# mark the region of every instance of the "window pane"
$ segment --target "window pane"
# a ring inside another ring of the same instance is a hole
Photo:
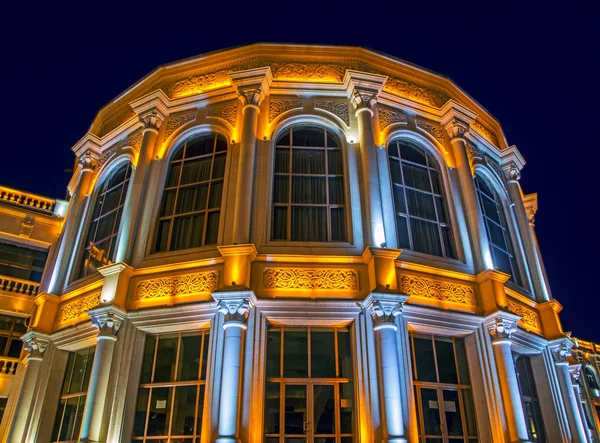
[[[336,377],[336,361],[335,354],[334,331],[325,331],[321,332],[315,331],[311,331],[311,377]]]
[[[405,160],[424,165],[427,165],[424,150],[416,146],[409,144],[405,142],[400,142],[400,153],[403,160]]]
[[[325,146],[325,139],[324,141],[325,130],[321,128],[311,127],[292,127],[293,139],[293,146],[316,147],[321,147]]]
[[[331,241],[345,241],[346,237],[345,222],[344,208],[331,208]]]
[[[215,155],[214,159],[212,175],[212,179],[220,179],[224,178],[226,161],[226,154],[221,154],[219,155]]]
[[[208,356],[209,340],[210,336],[208,333],[204,333],[203,349],[202,354],[201,379],[201,380],[205,380],[206,379],[206,375],[208,360]]]
[[[410,242],[409,238],[407,221],[406,217],[398,216],[397,218],[398,240],[398,244],[400,248],[410,249]]]
[[[158,252],[167,250],[168,241],[168,237],[170,228],[171,220],[164,220],[159,222],[158,231],[155,249]]]
[[[167,435],[171,408],[172,388],[165,388],[153,388],[151,394],[151,399],[149,409],[148,423],[146,435],[151,436],[158,436]]]
[[[327,204],[326,195],[326,186],[325,179],[320,177],[314,177],[294,176],[292,179],[292,203],[309,204]]]
[[[292,169],[293,173],[306,174],[325,174],[325,150],[305,149],[293,149],[292,154]]]
[[[280,427],[280,383],[275,383],[267,382],[265,390],[265,404],[264,429],[266,434],[278,434]]]
[[[413,242],[413,249],[416,251],[438,256],[442,255],[441,247],[437,224],[412,218],[410,219]]]
[[[180,386],[175,388],[175,393],[173,413],[172,426],[170,434],[173,435],[194,435],[195,417],[197,398],[197,386]]]
[[[289,171],[290,153],[290,149],[282,149],[278,148],[275,152],[275,173],[288,173]]]
[[[433,191],[437,194],[442,194],[442,187],[439,174],[436,170],[431,170],[430,168],[429,173],[430,173],[433,187]]]
[[[334,385],[314,385],[313,389],[314,395],[314,418],[315,434],[333,434],[336,432],[335,419],[335,408]]]
[[[210,212],[209,211],[208,215],[206,231],[206,236],[204,244],[207,245],[215,244],[217,243],[219,223],[220,219],[220,211]]]
[[[287,240],[287,207],[274,207],[273,216],[273,223],[272,221],[273,229],[272,228],[273,236],[273,240]]]
[[[274,331],[269,331],[267,335],[267,352],[266,373],[267,377],[280,377],[280,361],[281,331],[276,330]]]
[[[153,383],[161,382],[174,381],[174,375],[177,353],[178,339],[178,335],[164,335],[159,337],[154,378]]]
[[[471,390],[469,389],[462,390],[463,400],[463,404],[465,412],[466,429],[467,429],[468,436],[477,436],[476,417],[473,402]]]
[[[58,406],[54,424],[54,426],[52,434],[52,440],[53,442],[58,441],[58,436],[62,422],[62,418],[66,401],[65,399],[61,399]]]
[[[429,179],[428,170],[427,168],[406,163],[402,161],[402,168],[406,186],[430,192],[432,191]]]
[[[178,185],[179,177],[181,170],[182,165],[181,161],[176,163],[172,163],[169,168],[169,172],[167,180],[165,187],[170,188],[170,187],[174,187]]]
[[[306,331],[284,331],[284,369],[283,373],[284,377],[308,377],[308,337]]]
[[[133,437],[143,436],[146,423],[146,413],[148,406],[149,392],[149,388],[140,388],[138,392],[135,414],[133,430]]]
[[[414,337],[413,344],[414,342],[414,352],[415,356],[417,373],[415,379],[422,381],[437,382],[433,346],[431,338],[424,338]]]
[[[210,191],[210,195],[208,207],[210,209],[217,208],[221,206],[221,201],[223,190],[223,181],[216,181],[211,183]]]
[[[350,337],[350,332],[347,330],[337,330],[338,338],[338,357],[339,373],[339,377],[353,379],[352,353]]]
[[[75,424],[77,409],[78,397],[72,397],[67,399],[65,407],[59,439],[61,441],[68,441],[73,439],[73,435],[75,430]]]
[[[343,175],[343,162],[342,151],[337,149],[333,150],[329,148],[327,152],[328,156],[328,173],[335,175]]]
[[[442,435],[441,426],[440,409],[436,389],[431,389],[421,388],[420,390],[422,405],[424,428],[425,435]]]
[[[184,334],[181,338],[179,356],[178,375],[177,380],[180,381],[199,380],[200,359],[202,336],[198,334]]]
[[[402,184],[402,178],[400,169],[400,165],[399,161],[394,159],[390,159],[390,170],[392,182],[398,184]]]
[[[289,146],[290,144],[290,129],[288,128],[278,137],[276,145]]]
[[[417,217],[424,218],[429,220],[436,221],[436,215],[434,205],[433,197],[429,194],[408,189],[406,189],[406,193],[408,204],[409,214]]]
[[[395,211],[405,214],[407,213],[404,192],[404,188],[398,185],[394,185],[393,187],[394,199],[394,203]]]
[[[307,421],[307,406],[306,385],[285,385],[285,415],[284,432],[287,434],[304,434],[304,422]]]
[[[82,386],[84,375],[85,366],[87,359],[87,349],[79,351],[75,354],[75,361],[72,376],[71,387],[70,385],[69,393],[78,393],[83,391]]]
[[[176,190],[165,191],[161,207],[160,216],[169,216],[173,214],[174,204],[175,204]]]
[[[205,385],[200,385],[199,389],[200,389],[199,395],[198,406],[197,420],[196,429],[196,434],[200,435],[202,432],[203,427],[202,425],[203,415],[204,409]],[[197,440],[197,443],[199,443],[199,440]]]
[[[292,207],[292,241],[327,241],[327,222],[326,207]]]
[[[344,204],[344,186],[343,177],[329,177],[329,204]]]
[[[454,342],[456,355],[456,359],[458,368],[459,376],[459,383],[466,385],[470,385],[470,380],[464,339],[455,339]]]
[[[176,214],[179,214],[197,211],[206,209],[207,202],[208,188],[208,184],[201,184],[203,185],[181,187],[179,190],[179,195],[177,199]]]
[[[289,176],[276,175],[274,178],[274,186],[273,199],[275,203],[289,203]]]
[[[463,430],[459,399],[459,392],[454,390],[443,390],[443,394],[445,417],[447,431],[449,436],[463,436]]]
[[[354,401],[353,383],[341,383],[339,386],[340,408],[340,433],[349,434],[353,433],[353,411]]]
[[[185,158],[190,158],[209,154],[213,152],[215,140],[214,141],[215,136],[213,133],[209,135],[205,135],[197,136],[187,141],[185,154]]]
[[[445,383],[458,384],[458,376],[455,363],[453,342],[451,340],[447,341],[446,339],[437,338],[435,339],[437,362],[439,377],[439,382]]]

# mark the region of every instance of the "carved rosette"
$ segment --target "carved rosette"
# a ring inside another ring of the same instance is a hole
[[[220,106],[214,107],[207,112],[207,117],[219,118],[229,123],[232,127],[236,127],[237,111],[238,105],[236,103]]]
[[[315,109],[321,109],[330,113],[336,116],[344,122],[348,126],[350,125],[349,118],[349,113],[348,106],[346,102],[334,101],[315,101]]]
[[[190,113],[174,117],[170,117],[167,121],[165,130],[164,139],[166,139],[178,129],[189,122],[196,119],[196,113]]]
[[[250,310],[255,304],[256,300],[252,292],[244,291],[237,292],[213,292],[213,297],[217,303],[217,310],[224,315],[224,329],[235,327],[246,329],[247,320]]]
[[[30,331],[21,336],[21,340],[23,341],[25,350],[28,352],[27,359],[31,361],[32,360],[42,360],[45,351],[50,341],[50,337],[48,335],[34,331]]]
[[[516,319],[512,316],[510,317],[502,315],[497,315],[487,322],[488,331],[492,337],[492,341],[494,344],[499,343],[506,341],[510,341],[512,334],[516,328]]]
[[[435,125],[433,125],[424,121],[416,119],[416,127],[426,132],[435,138],[445,150],[444,139],[444,135],[442,129]]]
[[[118,332],[123,322],[126,318],[126,313],[113,306],[104,306],[88,311],[93,327],[97,328],[99,332],[98,339],[108,339],[116,341]]]
[[[208,271],[169,277],[164,277],[140,281],[137,285],[135,295],[135,300],[141,300],[189,295],[212,291],[217,288],[218,275],[218,271]]]
[[[408,295],[379,293],[371,293],[362,304],[363,308],[371,315],[375,331],[383,329],[390,329],[397,330],[397,327],[395,323],[395,318],[403,312],[403,306],[408,297]]]
[[[303,107],[303,102],[300,100],[289,100],[271,99],[269,103],[269,123],[276,119],[281,114],[290,110],[301,108]]]
[[[358,290],[359,286],[358,275],[356,271],[351,269],[331,269],[333,268],[321,269],[289,268],[266,268],[263,273],[263,287],[270,289],[295,289],[326,290]]]
[[[380,106],[378,109],[378,116],[380,129],[382,130],[391,125],[397,123],[404,124],[408,124],[407,115]]]
[[[507,300],[507,309],[511,312],[522,317],[520,324],[526,328],[534,331],[540,333],[542,332],[541,322],[538,313],[533,309],[519,303],[517,303],[511,300]]]
[[[430,298],[448,302],[458,303],[470,306],[476,306],[476,300],[473,288],[469,286],[441,281],[409,275],[402,275],[400,278],[400,285],[399,290],[404,293],[412,296]]]

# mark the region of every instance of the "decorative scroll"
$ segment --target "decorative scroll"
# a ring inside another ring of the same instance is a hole
[[[388,126],[397,123],[401,123],[405,124],[408,123],[407,116],[404,114],[387,109],[388,108],[379,107],[378,111],[379,117],[379,121],[380,129],[382,130]]]
[[[476,120],[474,120],[471,124],[470,126],[484,138],[489,142],[495,146],[499,146],[498,140],[497,139],[495,135],[489,130]]]
[[[231,124],[231,126],[236,127],[237,109],[237,103],[233,104],[225,105],[216,107],[211,109],[207,112],[207,117],[213,117],[220,118],[226,121]]]
[[[442,129],[429,123],[420,120],[416,120],[416,126],[420,129],[428,133],[434,137],[443,147],[444,145],[444,134]]]
[[[166,87],[166,93],[171,98],[180,98],[202,93],[208,91],[231,85],[231,80],[227,71],[217,71],[219,72],[209,73],[201,75],[197,75],[184,78],[171,84]]]
[[[427,278],[408,275],[402,275],[400,278],[400,291],[408,295],[419,297],[431,298],[443,301],[463,304],[471,306],[476,306],[476,300],[474,292],[470,286],[439,281]]]
[[[303,104],[301,100],[287,100],[271,99],[269,105],[269,123],[271,122],[281,114],[285,112],[293,109],[302,108]]]
[[[124,146],[130,146],[134,148],[138,151],[140,150],[143,136],[142,130],[138,130],[131,134],[124,140],[123,145]]]
[[[476,146],[469,142],[467,142],[466,145],[466,151],[469,161],[471,161],[475,158],[483,158],[483,154],[482,153]]]
[[[58,325],[78,318],[83,315],[89,310],[99,305],[100,301],[101,292],[95,292],[80,298],[74,299],[74,300],[65,302],[59,309],[58,316]]]
[[[443,97],[427,89],[399,79],[389,78],[384,85],[384,90],[391,93],[401,96],[416,102],[440,108],[444,103]]]
[[[507,309],[511,312],[522,317],[522,320],[518,323],[522,326],[528,329],[531,329],[540,332],[542,331],[540,318],[537,312],[533,309],[524,305],[515,302],[509,299],[507,302]]]
[[[273,79],[278,80],[296,81],[317,82],[342,82],[347,69],[351,69],[351,66],[345,66],[328,64],[308,63],[288,63],[284,64],[275,64],[271,65]]]
[[[98,161],[97,165],[97,169],[100,170],[104,164],[105,164],[116,154],[117,150],[117,146],[113,146],[112,148],[103,153]]]
[[[169,277],[146,280],[139,282],[136,288],[135,299],[140,300],[189,295],[204,292],[210,292],[217,288],[218,274],[217,270]]]
[[[185,114],[177,117],[173,117],[169,118],[166,124],[165,132],[164,137],[166,139],[174,132],[179,128],[187,123],[196,119],[196,113],[191,113],[189,114]]]
[[[269,268],[264,270],[263,275],[263,287],[271,289],[318,289],[341,290],[358,290],[359,288],[357,272],[351,269],[315,269],[293,268]]]
[[[315,101],[315,108],[322,109],[335,115],[341,119],[349,127],[349,114],[348,105],[346,102],[330,101]]]

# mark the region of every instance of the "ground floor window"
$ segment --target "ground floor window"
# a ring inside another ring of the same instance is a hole
[[[351,336],[349,328],[326,328],[318,327],[298,328],[269,326],[267,337],[267,351],[264,424],[265,443],[350,443],[354,441],[354,385]]]
[[[418,421],[419,443],[434,443],[463,442],[472,443],[479,442],[477,428],[464,341],[462,338],[453,338],[429,335],[411,334],[412,368]]]
[[[6,407],[8,398],[4,397],[1,397],[0,400],[0,421],[1,423]]]
[[[541,411],[531,365],[530,357],[521,354],[516,360],[515,365],[527,427],[528,428],[529,438],[532,443],[542,443],[546,441]]]
[[[52,442],[78,442],[85,405],[90,375],[94,357],[95,347],[91,347],[75,352],[69,354],[53,431],[52,436]]]
[[[133,440],[138,441],[161,443],[199,443],[202,430],[203,411],[209,344],[209,330],[197,331],[199,332],[150,335],[146,337],[141,375],[134,421]]]

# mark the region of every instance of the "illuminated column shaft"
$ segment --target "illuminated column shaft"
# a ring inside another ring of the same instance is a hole
[[[363,302],[363,306],[372,316],[376,340],[379,390],[381,397],[381,404],[384,427],[383,432],[384,441],[392,443],[406,443],[403,417],[403,409],[400,384],[400,372],[397,341],[397,327],[395,323],[395,317],[401,314],[404,303],[408,297],[403,295],[393,294],[381,294],[373,293]]]
[[[140,222],[142,205],[148,185],[148,180],[151,163],[154,157],[155,146],[159,128],[163,120],[162,116],[157,113],[150,113],[140,118],[145,126],[136,168],[132,175],[122,213],[120,231],[115,262],[121,262],[130,263],[134,238],[135,238],[136,226]]]
[[[20,337],[28,353],[27,358],[27,365],[23,379],[18,401],[16,406],[12,424],[7,440],[8,443],[22,443],[25,437],[31,410],[33,406],[33,398],[42,363],[43,355],[49,341],[49,336],[31,331]]]
[[[581,419],[582,424],[586,433],[587,441],[592,441],[591,430],[587,426],[584,419],[585,415],[584,407],[581,401],[581,393],[580,386],[576,382],[572,382],[573,386],[574,393],[578,408]]]
[[[83,216],[89,197],[87,194],[90,190],[96,164],[96,159],[90,155],[86,155],[80,159],[81,171],[81,176],[69,203],[69,209],[63,230],[62,239],[49,283],[48,288],[48,292],[56,295],[60,295],[66,279],[72,259],[76,254],[75,247],[77,239],[80,237],[80,228],[83,221]]]
[[[117,340],[117,333],[125,316],[123,312],[111,306],[98,308],[88,312],[92,320],[92,325],[98,328],[99,332],[88,389],[85,407],[85,414],[83,418],[79,441],[84,442],[99,442],[107,394],[108,385],[110,376],[115,344]]]
[[[218,434],[217,443],[235,443],[239,442],[238,436],[239,406],[241,394],[240,389],[241,363],[243,348],[243,333],[246,328],[247,319],[250,308],[254,305],[255,299],[252,292],[214,292],[213,296],[217,302],[219,311],[224,315],[224,342],[218,424]]]
[[[358,120],[361,158],[364,187],[367,196],[365,200],[366,205],[370,238],[369,242],[367,246],[380,247],[385,243],[385,236],[379,175],[377,155],[377,148],[374,141],[372,123],[373,111],[371,108],[375,101],[374,97],[364,98],[366,97],[355,96],[353,102],[357,108],[356,111],[356,116]]]
[[[512,442],[529,442],[528,434],[524,412],[521,400],[520,392],[511,347],[511,334],[514,329],[519,318],[504,318],[500,316],[496,316],[488,325],[488,329],[492,337],[492,342],[500,387],[508,428],[510,440]],[[516,317],[512,315],[509,317]]]

